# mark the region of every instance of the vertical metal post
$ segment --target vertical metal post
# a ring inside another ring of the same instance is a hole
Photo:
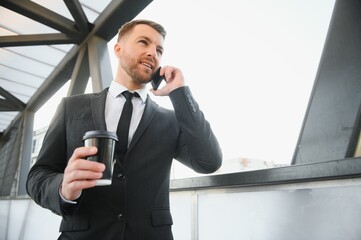
[[[90,74],[89,69],[89,62],[88,51],[86,45],[79,50],[79,52],[77,58],[71,77],[71,82],[70,86],[68,90],[67,96],[71,96],[76,94],[80,94],[84,93],[89,79]]]
[[[192,204],[191,221],[191,239],[194,240],[198,240],[199,236],[198,235],[198,220],[199,222],[198,213],[198,194],[195,190],[192,194]]]
[[[26,189],[26,182],[31,163],[31,156],[32,144],[33,134],[34,116],[34,112],[26,111],[22,114],[24,114],[23,126],[23,135],[22,148],[20,152],[19,173],[18,190],[18,194],[16,195],[25,195],[27,194]]]
[[[89,64],[90,74],[92,81],[93,91],[96,92],[100,91],[109,86],[113,78],[109,54],[107,44],[105,40],[95,36],[89,40],[88,44],[88,48]]]

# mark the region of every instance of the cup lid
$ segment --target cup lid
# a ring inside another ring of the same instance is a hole
[[[85,133],[83,137],[83,141],[87,139],[94,138],[108,138],[112,139],[116,141],[118,141],[117,135],[113,132],[111,132],[104,130],[92,130],[94,131],[89,131]]]

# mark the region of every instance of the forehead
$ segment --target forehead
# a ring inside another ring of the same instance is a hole
[[[162,36],[158,31],[151,27],[145,24],[137,24],[129,34],[129,38],[132,39],[136,39],[144,37],[149,39],[150,40],[154,43],[158,45],[163,46],[163,44],[164,40]]]

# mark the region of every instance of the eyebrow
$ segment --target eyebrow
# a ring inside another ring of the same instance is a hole
[[[149,42],[153,42],[149,37],[145,36],[141,36],[137,38],[140,39],[142,38],[148,41]],[[163,53],[164,50],[163,46],[159,45],[157,45],[157,48],[161,50]]]

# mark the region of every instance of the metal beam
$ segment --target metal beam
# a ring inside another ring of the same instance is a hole
[[[90,38],[98,34],[102,35],[105,40],[109,41],[117,32],[121,25],[137,16],[141,10],[147,6],[153,0],[140,0],[136,2],[132,0],[113,0],[97,18],[94,23],[94,27],[82,43],[72,48],[54,70],[47,78],[42,85],[29,100],[26,108],[32,111],[36,111],[59,89],[69,80],[73,71],[78,53],[82,47],[86,46]],[[9,0],[1,0],[0,4],[4,6],[4,1],[9,2]],[[15,117],[14,121],[20,118],[20,113]],[[129,9],[121,9],[124,7],[129,7]],[[7,129],[12,127],[10,125]],[[137,6],[130,6],[135,5]]]
[[[71,76],[71,82],[70,86],[68,90],[67,96],[71,96],[76,94],[80,94],[85,92],[86,86],[88,82],[90,74],[89,69],[89,58],[87,48],[84,46],[82,49],[81,48],[77,57],[76,63]]]
[[[24,103],[13,95],[1,87],[0,88],[0,95],[4,97],[6,99],[0,99],[0,111],[21,111],[25,109],[26,105],[25,103]]]
[[[29,172],[29,170],[31,166],[31,159],[32,147],[34,119],[34,112],[26,111],[25,112],[21,114],[24,114],[23,132],[22,137],[23,137],[22,142],[22,146],[20,156],[20,167],[18,186],[18,195],[25,195],[27,194],[26,187],[27,176]]]
[[[73,17],[75,21],[76,25],[81,32],[85,34],[89,33],[91,24],[90,24],[82,7],[79,1],[77,0],[64,0],[64,1],[66,5]]]
[[[42,34],[24,35],[4,36],[0,36],[0,47],[4,47],[25,46],[44,45],[65,44],[78,44],[82,41],[81,40],[80,38],[71,38],[68,36],[62,33],[57,33],[53,34]]]
[[[341,159],[323,162],[317,162],[318,156],[315,156],[315,161],[308,164],[299,164],[290,166],[249,171],[240,172],[218,175],[172,180],[170,186],[170,192],[174,191],[195,190],[209,188],[222,188],[258,186],[281,184],[300,183],[314,181],[323,181],[339,179],[361,178],[361,158],[355,158]]]
[[[23,109],[24,108],[20,108],[16,106],[10,102],[6,100],[2,99],[0,99],[0,112],[17,111],[22,111]]]
[[[43,83],[29,100],[27,105],[27,109],[35,112],[46,102],[70,79],[76,60],[78,52],[78,47],[74,46],[61,61],[54,70]]]
[[[95,32],[94,34],[106,40],[106,41],[110,41],[117,33],[119,28],[126,22],[130,21],[135,17],[145,8],[153,1],[151,0],[136,0],[138,1],[130,0],[112,0],[109,4],[104,10],[100,16],[96,19],[94,23],[95,27]]]
[[[113,78],[112,72],[111,68],[110,57],[108,52],[107,41],[95,36],[90,39],[88,43],[89,65],[90,73],[92,81],[93,91],[95,92],[102,91],[105,87],[109,86]]]
[[[81,35],[75,27],[75,23],[67,18],[44,7],[31,1],[21,0],[14,1],[12,0],[1,0],[0,5],[18,13],[50,27],[71,36],[77,36]]]

